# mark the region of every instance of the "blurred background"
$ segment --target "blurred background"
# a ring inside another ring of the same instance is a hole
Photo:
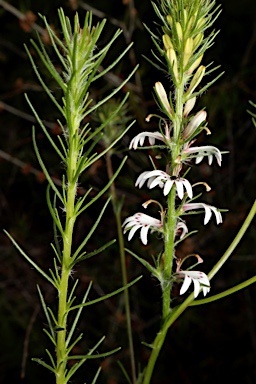
[[[147,188],[135,189],[134,182],[139,173],[151,167],[146,152],[127,150],[131,138],[145,129],[155,131],[157,122],[144,123],[146,115],[157,111],[152,94],[154,83],[161,80],[167,89],[168,79],[149,64],[142,56],[152,57],[153,45],[143,23],[156,31],[156,18],[149,0],[34,1],[28,0],[0,1],[0,214],[0,228],[8,230],[31,257],[45,270],[51,267],[53,255],[50,244],[53,240],[53,229],[45,198],[47,184],[34,153],[31,137],[31,127],[35,123],[37,142],[43,157],[57,183],[61,180],[63,170],[39,126],[35,122],[23,94],[27,93],[52,135],[60,134],[56,121],[58,114],[38,83],[24,49],[24,42],[31,50],[30,39],[36,39],[36,31],[42,35],[44,25],[38,14],[43,14],[54,29],[59,32],[57,9],[61,6],[71,18],[77,10],[82,21],[87,10],[92,10],[95,23],[103,18],[108,18],[100,43],[102,47],[119,27],[125,31],[102,65],[107,66],[133,40],[134,45],[125,59],[92,90],[97,100],[121,82],[138,62],[141,67],[117,97],[121,98],[129,90],[130,96],[125,115],[117,124],[121,130],[123,121],[137,119],[112,156],[114,169],[118,167],[124,155],[128,154],[128,160],[116,182],[119,199],[124,196],[123,219],[142,209],[141,204],[149,198],[164,199],[160,191],[156,189],[149,194]],[[247,110],[253,110],[248,101],[256,102],[256,0],[221,0],[222,12],[214,27],[220,31],[213,46],[205,56],[204,65],[214,61],[225,73],[204,95],[198,102],[195,111],[206,105],[211,136],[202,136],[199,140],[231,152],[225,156],[221,169],[215,164],[210,168],[206,161],[192,168],[191,175],[193,182],[204,180],[211,185],[212,191],[202,198],[206,202],[228,210],[223,224],[218,227],[213,223],[203,226],[201,216],[189,221],[190,229],[200,229],[199,233],[185,241],[178,250],[181,255],[197,252],[204,259],[203,270],[207,273],[222,255],[237,232],[255,198],[255,129]],[[224,383],[228,382],[248,384],[256,382],[256,290],[254,285],[228,298],[208,305],[188,309],[170,330],[157,364],[152,384]],[[48,304],[54,309],[56,293],[16,251],[1,230],[0,235],[0,285],[1,326],[0,331],[0,383],[37,383],[54,382],[53,375],[31,361],[32,357],[46,357],[45,348],[53,348],[41,328],[48,327],[40,306],[36,285],[39,284]],[[118,365],[119,359],[129,372],[129,354],[125,328],[123,297],[119,296],[86,309],[78,330],[84,332],[84,341],[77,346],[76,354],[85,353],[105,334],[104,351],[121,346],[121,352],[101,361],[102,373],[98,382],[106,384],[127,383]],[[137,362],[143,369],[149,356],[147,347],[142,345],[143,341],[150,343],[158,332],[161,295],[158,284],[138,262],[127,255],[127,267],[129,280],[143,273],[143,279],[130,289],[132,321]],[[81,281],[76,296],[82,296],[90,280],[95,281],[91,299],[120,286],[122,282],[118,249],[114,245],[105,252],[79,265],[74,273]],[[256,239],[254,222],[235,252],[212,283],[211,293],[217,293],[256,275]],[[117,236],[113,212],[110,206],[87,250],[92,250]],[[98,191],[107,183],[106,166],[103,158],[81,180],[81,188],[86,189],[91,185]],[[81,217],[76,229],[75,242],[82,238],[94,222],[106,199],[107,195]],[[161,249],[161,243],[152,235],[148,246],[141,245],[137,237],[128,244],[134,252],[150,260],[152,254]],[[78,383],[90,382],[100,361],[86,363],[73,380]],[[48,85],[56,92],[56,84],[48,77]],[[46,73],[38,59],[39,70],[47,77]],[[97,123],[97,116],[92,116],[92,125]]]

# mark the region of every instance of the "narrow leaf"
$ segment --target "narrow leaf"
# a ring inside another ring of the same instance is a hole
[[[63,198],[52,180],[45,166],[41,157],[36,143],[35,133],[35,129],[33,126],[32,135],[33,143],[37,158],[40,164],[46,178],[54,191],[62,203],[63,205],[64,203]]]
[[[113,176],[101,191],[93,198],[83,207],[81,208],[79,212],[76,213],[78,217],[78,215],[79,215],[91,205],[101,197],[110,186],[117,176],[122,168],[127,158],[127,155],[122,161],[119,167]]]
[[[74,355],[67,357],[67,360],[79,359],[95,359],[109,356],[115,353],[121,349],[121,346],[110,351],[104,353],[93,355]]]
[[[54,330],[51,320],[49,316],[49,314],[42,294],[40,289],[39,285],[37,285],[37,289],[39,294],[40,299],[43,309],[45,316],[47,320],[48,325],[51,333],[51,335],[55,342],[55,335],[56,337]]]
[[[96,384],[96,382],[98,378],[101,371],[101,367],[99,367],[96,373],[92,382],[92,384]]]
[[[39,124],[43,130],[46,136],[54,149],[61,159],[63,161],[65,161],[65,157],[64,156],[61,152],[57,146],[54,142],[48,131],[41,120],[33,106],[28,97],[26,93],[25,96],[25,97],[36,119]]]
[[[53,368],[56,369],[56,366],[53,358],[51,354],[48,349],[46,349],[46,353],[47,353],[51,361]]]
[[[71,367],[71,368],[68,373],[66,377],[66,381],[68,382],[72,376],[82,365],[87,359],[88,358],[85,358],[83,359]],[[99,346],[103,341],[104,341],[105,337],[104,335],[94,346],[90,351],[88,354],[89,355],[93,353]]]
[[[107,299],[113,296],[122,292],[127,289],[131,286],[133,285],[142,278],[142,275],[138,277],[131,282],[120,288],[112,292],[101,297],[97,299],[95,299],[86,303],[74,306],[70,308],[70,311],[91,305]]]
[[[163,278],[162,277],[161,272],[159,271],[150,264],[150,263],[143,259],[138,256],[134,253],[128,249],[125,249],[125,251],[127,251],[129,253],[139,261],[140,261],[140,263],[146,267],[150,273],[151,273],[161,282]]]
[[[134,74],[138,68],[138,65],[135,66],[135,67],[125,80],[116,88],[107,96],[104,98],[99,102],[88,110],[87,111],[84,115],[84,117],[90,114],[96,109],[103,104],[108,100],[114,96],[117,92],[119,92],[130,79]]]
[[[120,361],[117,361],[117,363],[119,366],[124,376],[128,383],[128,384],[132,384],[132,382],[126,370],[123,365]]]
[[[74,320],[73,319],[72,325],[67,338],[66,341],[66,346],[68,347],[69,344],[76,328],[78,320],[79,320],[83,307],[79,308]],[[92,284],[92,282],[90,282],[87,289],[82,301],[82,303],[83,305],[86,301],[90,291]]]
[[[32,361],[34,361],[43,366],[54,373],[56,373],[55,368],[54,368],[47,364],[45,362],[38,358],[32,358]]]
[[[89,239],[90,239],[97,227],[111,199],[111,197],[110,196],[104,205],[97,219],[93,225],[85,238],[80,245],[72,258],[72,260],[71,262],[72,264],[76,257],[87,243]]]
[[[102,252],[107,248],[116,242],[116,240],[114,239],[105,244],[101,247],[92,252],[88,253],[84,252],[76,258],[70,266],[72,269],[74,266],[74,265],[81,261],[85,260],[94,256]]]
[[[44,328],[43,330],[52,342],[54,346],[55,348],[56,346],[56,341],[49,332],[49,331]]]
[[[13,244],[20,253],[35,269],[47,280],[55,287],[57,288],[55,285],[54,281],[33,261],[20,247],[10,234],[5,230],[4,231],[4,232],[9,238]]]

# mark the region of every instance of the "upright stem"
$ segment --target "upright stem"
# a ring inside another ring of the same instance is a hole
[[[143,384],[149,384],[154,370],[154,367],[165,339],[168,329],[165,324],[171,313],[171,296],[172,282],[171,278],[173,271],[174,246],[176,223],[177,218],[176,215],[175,203],[176,195],[176,190],[173,186],[168,196],[168,206],[167,221],[165,225],[165,244],[163,262],[164,265],[163,270],[162,297],[162,326],[152,345],[152,351],[144,375]],[[173,123],[173,143],[171,157],[171,162],[170,166],[172,174],[176,176],[178,172],[176,167],[180,166],[176,164],[180,151],[180,146],[179,142],[180,138],[180,134],[182,127],[183,104],[184,82],[182,77],[182,80],[176,88],[176,106],[175,115]]]
[[[66,222],[63,240],[63,252],[62,267],[60,279],[59,294],[58,319],[58,329],[56,350],[57,356],[57,361],[56,384],[65,384],[65,375],[67,358],[66,353],[66,333],[68,305],[68,286],[70,271],[69,262],[70,264],[71,250],[73,232],[75,220],[74,211],[76,191],[76,186],[74,183],[73,185],[69,185],[67,193],[66,214]]]
[[[174,247],[175,227],[176,223],[175,206],[175,201],[176,191],[174,187],[169,194],[168,199],[168,214],[166,226],[165,231],[165,240],[164,263],[163,277],[162,296],[162,320],[164,321],[170,312],[171,294],[171,288],[172,286],[171,279],[173,263]]]
[[[124,242],[122,228],[120,209],[117,198],[115,183],[113,181],[110,187],[112,199],[112,203],[115,216],[118,236],[120,259],[121,266],[122,280],[123,286],[127,285],[128,281],[127,274],[125,258]],[[124,302],[125,306],[126,322],[128,339],[130,355],[131,372],[132,378],[132,383],[135,384],[136,382],[136,370],[133,340],[131,323],[130,304],[129,297],[129,293],[128,289],[124,289]],[[112,156],[111,151],[108,151],[106,155],[107,169],[109,180],[114,176],[112,164],[111,157]]]
[[[65,228],[63,238],[63,246],[62,263],[59,290],[58,321],[58,330],[56,350],[57,358],[56,384],[66,384],[67,347],[66,342],[68,306],[68,287],[70,272],[70,263],[72,248],[73,232],[76,219],[75,210],[75,203],[77,188],[77,183],[75,179],[75,175],[77,168],[77,163],[79,154],[78,145],[79,113],[75,105],[73,94],[77,84],[75,76],[70,82],[66,96],[67,107],[66,117],[69,129],[69,147],[67,153],[67,187],[65,208],[66,216]]]

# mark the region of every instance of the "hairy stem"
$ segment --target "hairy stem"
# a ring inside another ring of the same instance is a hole
[[[58,320],[58,330],[56,351],[57,355],[57,360],[56,383],[59,384],[65,384],[65,374],[67,358],[66,353],[66,335],[68,304],[67,299],[68,289],[68,285],[70,273],[70,269],[69,265],[71,256],[71,249],[74,225],[75,221],[74,210],[75,199],[76,193],[76,184],[69,186],[67,192],[66,215],[66,223],[63,241],[63,256],[59,290]]]
[[[163,272],[162,295],[162,321],[163,325],[156,337],[152,345],[152,351],[144,375],[143,384],[149,384],[153,373],[155,364],[160,352],[168,330],[164,324],[171,314],[171,298],[172,282],[171,278],[173,271],[174,243],[175,237],[176,220],[177,220],[175,207],[176,191],[175,187],[173,185],[168,197],[168,208],[167,221],[165,227],[165,239],[163,260]],[[171,156],[170,167],[172,175],[176,176],[178,173],[177,168],[180,165],[176,163],[180,150],[179,137],[182,126],[183,103],[184,83],[182,80],[176,89],[176,108],[173,126],[174,141]]]

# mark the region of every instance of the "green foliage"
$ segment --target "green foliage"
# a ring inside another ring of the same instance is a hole
[[[60,246],[51,245],[57,258],[54,260],[54,268],[49,270],[50,276],[43,271],[20,247],[12,237],[8,235],[15,246],[31,265],[49,282],[58,290],[58,310],[57,314],[47,307],[40,289],[38,288],[40,298],[50,331],[44,329],[56,351],[56,358],[46,349],[50,362],[49,364],[37,358],[33,360],[55,373],[56,383],[61,384],[67,383],[76,371],[89,359],[106,357],[120,350],[116,348],[111,351],[93,355],[93,353],[105,339],[103,338],[93,346],[88,354],[82,355],[72,355],[72,350],[81,339],[81,335],[72,340],[73,335],[83,307],[97,303],[123,291],[135,283],[138,279],[98,299],[87,301],[91,284],[88,288],[81,304],[74,305],[76,299],[74,293],[78,280],[74,285],[68,297],[72,269],[75,264],[91,257],[105,250],[113,241],[88,254],[83,250],[98,226],[110,200],[105,203],[97,219],[79,246],[74,251],[73,236],[77,218],[103,195],[116,177],[121,169],[126,159],[122,163],[106,185],[93,197],[89,199],[90,189],[82,197],[76,198],[78,182],[81,174],[107,153],[127,131],[129,126],[113,138],[104,150],[99,153],[95,152],[95,145],[100,139],[102,130],[114,120],[127,99],[127,95],[103,122],[92,133],[88,123],[84,123],[85,118],[105,103],[121,89],[136,71],[136,67],[126,79],[116,88],[100,101],[95,102],[90,94],[90,85],[104,75],[118,63],[130,47],[126,48],[113,63],[99,73],[99,67],[122,30],[117,30],[112,39],[101,50],[95,50],[106,20],[92,26],[92,14],[87,12],[82,29],[77,14],[75,15],[73,28],[68,17],[65,16],[64,11],[60,8],[59,16],[63,37],[63,42],[48,23],[45,17],[42,17],[46,27],[53,48],[62,68],[61,73],[54,64],[38,34],[38,44],[32,40],[32,45],[45,67],[62,91],[63,95],[61,103],[56,99],[39,72],[36,64],[28,48],[26,50],[38,79],[47,95],[61,113],[63,121],[59,121],[62,133],[57,144],[52,138],[28,97],[26,96],[28,102],[38,122],[50,143],[66,168],[62,178],[62,189],[58,188],[52,178],[42,158],[36,141],[35,128],[32,134],[35,152],[49,185],[47,189],[47,203],[54,222],[55,244],[60,243],[56,240],[60,234],[62,241]],[[78,310],[70,330],[67,334],[69,312]],[[65,216],[65,221],[61,218],[57,207],[60,202]],[[71,367],[67,366],[70,359],[79,361]],[[95,383],[99,370],[95,377]],[[53,192],[53,203],[51,196]]]

